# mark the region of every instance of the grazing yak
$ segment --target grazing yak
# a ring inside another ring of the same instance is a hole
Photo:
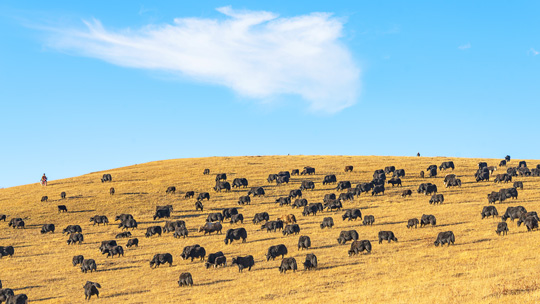
[[[202,212],[204,208],[204,207],[201,201],[197,200],[195,203],[195,205],[196,211],[200,209]]]
[[[296,223],[296,216],[295,218],[294,214],[286,214],[288,215],[283,215],[277,219],[287,224],[292,223]]]
[[[330,202],[328,201],[334,200],[336,199],[336,195],[333,193],[329,193],[331,194],[325,194],[323,201],[325,203]]]
[[[126,246],[127,247],[129,248],[133,246],[138,247],[139,242],[138,238],[132,238],[134,239],[129,239]]]
[[[393,187],[397,185],[401,187],[402,186],[402,182],[400,178],[392,177],[394,178],[389,179],[387,182],[387,184],[391,184],[392,186]]]
[[[306,255],[306,259],[303,265],[305,270],[311,270],[316,268],[318,264],[316,255],[311,253]]]
[[[315,174],[315,168],[314,168],[307,166],[303,168],[305,169],[299,174],[304,175],[311,175]]]
[[[342,181],[338,182],[336,189],[338,191],[340,191],[351,188],[351,184],[350,181]]]
[[[292,224],[290,225],[286,225],[282,232],[284,236],[295,234],[297,234],[300,232],[300,228],[298,224]]]
[[[385,167],[383,172],[386,174],[392,173],[395,172],[396,168],[395,170],[395,166],[388,166],[386,167]]]
[[[256,213],[253,219],[253,223],[256,224],[257,224],[263,221],[268,221],[269,219],[269,214],[266,212],[262,212],[260,213]]]
[[[439,246],[439,245],[443,246],[444,244],[448,244],[449,247],[451,242],[451,244],[454,244],[455,240],[455,237],[453,232],[451,231],[447,231],[445,232],[440,232],[437,237],[437,238],[434,243],[435,246]]]
[[[67,207],[64,205],[57,205],[57,208],[59,213],[62,212],[68,212]]]
[[[350,192],[346,193],[340,193],[339,198],[339,200],[348,201],[353,201],[354,199],[354,192]],[[351,190],[355,191],[355,189],[348,189]]]
[[[350,251],[349,249],[348,254],[350,256],[359,254],[361,252],[366,251],[367,253],[371,253],[372,246],[369,240],[365,240],[357,241],[356,240],[351,243]]]
[[[302,196],[302,190],[298,189],[294,189],[289,192],[289,196],[291,199],[294,198],[301,198]]]
[[[82,233],[82,228],[78,225],[69,225],[63,230],[63,234],[66,233]]]
[[[499,167],[502,167],[507,165],[507,164],[506,160],[501,160],[499,164]]]
[[[212,213],[208,214],[207,219],[206,217],[206,222],[223,222],[224,218],[222,214],[223,213],[216,212],[218,213]]]
[[[337,182],[336,176],[333,174],[329,175],[326,175],[323,180],[322,184],[324,185],[329,184],[333,184]]]
[[[434,215],[427,215],[423,214],[420,220],[420,225],[421,227],[429,225],[435,226],[436,224],[436,219]]]
[[[48,200],[48,196],[43,196],[42,195],[41,202],[47,202]]]
[[[364,225],[368,225],[372,226],[375,221],[375,217],[372,215],[367,215],[364,217],[363,224]]]
[[[14,253],[14,247],[12,246],[0,246],[0,258],[2,258],[4,256],[8,256],[12,257]]]
[[[67,241],[67,243],[68,245],[77,243],[77,241],[80,245],[84,240],[84,238],[82,234],[80,233],[71,233]]]
[[[98,288],[101,288],[101,285],[98,283],[87,281],[83,287],[84,288],[85,300],[90,300],[92,295],[96,295],[99,299],[99,292]]]
[[[162,208],[164,209],[160,209],[156,210],[156,211],[153,217],[153,220],[164,218],[170,218],[171,213],[171,209],[169,208]]]
[[[107,254],[107,258],[109,257],[113,257],[113,259],[115,255],[122,256],[124,256],[124,250],[122,246],[114,246],[110,248],[105,248],[102,252],[102,254]]]
[[[166,194],[175,194],[176,190],[176,187],[174,186],[169,186],[166,190]]]
[[[519,221],[518,219],[517,223],[518,228],[526,219],[530,217],[534,217],[537,221],[540,220],[536,212],[534,211],[530,211],[532,212],[522,213],[520,216]]]
[[[224,191],[228,192],[231,190],[231,186],[229,182],[225,181],[216,181],[216,184],[213,189],[217,192],[221,192],[221,190],[226,190]]]
[[[175,220],[177,221],[166,221],[166,222],[162,230],[165,233],[173,232],[175,231],[177,227],[185,227],[186,225],[184,221],[180,220]]]
[[[231,219],[230,224],[234,224],[239,222],[243,223],[244,218],[242,214],[235,214],[231,216]]]
[[[538,229],[538,219],[534,217],[528,217],[524,220],[524,224],[527,228],[528,233],[529,232],[535,229],[535,228]]]
[[[284,255],[288,254],[288,252],[287,247],[283,244],[278,244],[280,245],[275,245],[268,248],[266,256],[268,262],[270,259],[275,260],[275,258],[281,255],[283,259],[284,257]]]
[[[129,219],[133,219],[134,217],[130,214],[120,214],[115,217],[115,221],[119,221],[123,222]]]
[[[436,185],[432,184],[426,186],[424,194],[427,196],[428,195],[433,194],[438,192],[437,187]]]
[[[113,187],[111,187],[109,191],[110,196],[111,195],[114,195],[115,193],[115,188]]]
[[[148,227],[146,233],[145,232],[145,237],[147,237],[147,238],[152,236],[155,235],[161,236],[162,232],[162,230],[161,226],[150,226],[152,227]]]
[[[180,255],[183,260],[190,259],[192,263],[195,258],[199,258],[202,262],[203,261],[206,255],[206,251],[204,247],[202,247],[197,244],[196,245],[188,246],[184,247],[182,254]]]
[[[280,206],[286,205],[290,205],[291,203],[291,199],[288,195],[287,197],[280,197],[275,200],[276,205],[278,202]]]
[[[230,229],[226,232],[225,241],[224,239],[225,245],[226,245],[233,242],[234,240],[238,240],[242,239],[242,243],[246,242],[247,236],[247,231],[243,228],[239,228],[235,229]]]
[[[205,170],[204,168],[203,175],[209,175],[210,173],[210,169],[206,168]]]
[[[251,199],[250,196],[240,196],[238,201],[238,205],[248,205],[251,203]]]
[[[271,231],[276,232],[276,230],[280,230],[283,229],[283,223],[281,220],[277,220],[275,221],[268,221],[263,225],[261,226],[261,230],[262,230],[266,229],[268,233],[269,232]]]
[[[341,231],[339,236],[337,240],[340,245],[344,244],[348,241],[354,240],[358,240],[358,234],[356,230],[350,230],[348,231]]]
[[[371,194],[372,196],[382,193],[384,196],[385,189],[384,185],[375,185],[373,189]]]
[[[249,255],[244,257],[238,256],[236,258],[232,258],[232,265],[238,265],[239,271],[240,272],[241,272],[246,268],[247,268],[249,272],[251,269],[251,267],[253,267],[255,263],[254,262],[253,256]]]
[[[287,270],[293,270],[294,273],[297,269],[297,263],[295,259],[296,258],[290,257],[283,259],[279,268],[280,273],[286,273]]]
[[[352,172],[354,168],[353,166],[345,166],[345,170],[343,171],[348,172]]]
[[[109,221],[107,217],[108,216],[102,215],[96,215],[90,218],[90,222],[93,222],[93,225],[98,224],[98,227],[101,224],[108,225]]]
[[[429,172],[433,170],[437,170],[437,166],[433,164],[429,166],[427,166],[429,167],[425,170]]]
[[[85,273],[87,273],[87,271],[90,271],[92,273],[93,271],[97,271],[97,267],[96,263],[94,259],[84,259],[81,264],[81,271]]]
[[[237,215],[238,213],[238,209],[233,207],[234,208],[227,208],[223,209],[222,213],[223,217],[223,220],[228,219],[230,219],[233,215]]]
[[[355,220],[358,218],[362,219],[362,215],[360,210],[358,209],[348,209],[342,216],[342,218],[343,220],[348,219],[348,221]]]
[[[416,218],[412,218],[414,219],[409,219],[407,224],[407,228],[412,228],[414,225],[414,228],[417,228],[418,223],[419,225],[419,220]]]
[[[186,199],[191,198],[193,198],[195,194],[195,192],[193,191],[187,191],[185,194],[184,198]]]
[[[169,265],[169,267],[171,267],[173,262],[173,256],[169,253],[165,253],[161,254],[155,254],[152,259],[149,263],[150,267],[153,268],[159,267],[161,264],[165,264],[168,263]]]
[[[249,185],[248,180],[245,178],[235,178],[233,181],[232,187],[235,188],[241,188],[239,187],[245,188]]]
[[[516,206],[514,207],[509,207],[507,208],[505,214],[500,218],[504,221],[505,221],[509,218],[513,221],[515,220],[513,219],[518,219],[522,216],[520,215],[527,213],[527,210],[522,206]]]
[[[216,181],[225,180],[223,181],[227,180],[227,176],[226,173],[220,173],[216,175],[215,181]]]
[[[174,238],[178,238],[183,237],[183,238],[188,237],[188,231],[186,227],[184,226],[182,227],[176,227],[174,232],[173,235]]]
[[[210,253],[207,258],[207,260],[205,263],[205,268],[207,269],[211,267],[209,266],[215,266],[216,259],[219,257],[223,257],[224,256],[223,252],[219,251],[215,253]]]
[[[397,242],[399,240],[393,235],[395,234],[391,231],[380,231],[378,234],[379,244],[381,244],[383,240],[387,240],[389,244],[392,240],[393,241]]]
[[[118,245],[116,241],[114,240],[105,240],[107,241],[102,241],[100,246],[99,249],[101,253],[102,251],[102,254],[105,249],[110,249]]]
[[[506,222],[499,222],[497,226],[497,228],[496,233],[500,236],[502,232],[503,237],[505,235],[507,235],[508,231],[509,231],[508,226]]]
[[[263,188],[261,187],[253,187],[248,191],[248,195],[249,197],[252,193],[254,197],[257,196],[264,196],[265,194],[265,192]]]
[[[21,218],[12,218],[9,223],[8,226],[14,228],[25,228],[25,223],[23,219]]]
[[[60,197],[61,195],[61,199],[65,199],[66,197],[66,192],[61,192]]]
[[[523,182],[521,181],[517,181],[513,183],[513,188],[517,188],[515,189],[520,188],[522,191],[523,189]]]
[[[290,177],[285,175],[278,175],[275,180],[277,185],[279,186],[280,185],[285,183],[288,184],[290,180]]]
[[[222,227],[221,223],[219,222],[208,222],[201,226],[198,231],[200,232],[204,232],[204,235],[209,234],[213,233],[211,232],[221,233]]]
[[[429,201],[430,204],[442,204],[444,202],[444,198],[443,194],[434,194]]]
[[[115,238],[128,238],[132,236],[131,232],[127,231],[123,232],[122,232],[116,235]]]
[[[102,178],[101,179],[102,184],[104,182],[112,182],[112,178],[111,174],[103,174]]]
[[[325,217],[320,225],[321,229],[328,228],[332,228],[334,226],[334,222],[332,217]]]
[[[54,233],[55,229],[55,225],[53,224],[45,224],[42,226],[41,233],[42,234],[49,232]]]
[[[481,213],[482,219],[486,218],[490,216],[494,217],[493,218],[498,215],[497,208],[496,210],[495,206],[484,206],[482,211]]]
[[[292,203],[292,208],[298,208],[303,207],[308,205],[308,200],[306,199],[296,199],[294,203]]]
[[[403,197],[410,196],[408,197],[412,196],[412,192],[409,188],[408,190],[403,190],[403,191],[401,195]]]
[[[444,162],[439,166],[439,170],[443,170],[450,169],[454,170],[455,168],[453,161],[446,161],[448,162]]]
[[[310,236],[300,236],[298,242],[298,250],[305,249],[309,249],[311,246],[311,241],[309,237]]]
[[[302,215],[307,216],[311,214],[314,215],[316,215],[317,212],[320,211],[319,206],[318,208],[317,204],[311,204],[309,205],[304,207],[304,209],[302,213]]]
[[[178,284],[180,287],[187,286],[193,286],[193,279],[191,273],[187,272],[183,272],[185,273],[180,274],[179,281],[178,279]]]
[[[122,228],[122,230],[131,228],[132,230],[138,227],[138,223],[132,218],[126,220],[121,222],[118,227],[118,228]]]
[[[197,198],[197,201],[201,201],[205,199],[207,199],[207,202],[210,198],[210,194],[207,192],[202,192],[201,194],[200,192]]]
[[[315,188],[314,182],[309,180],[303,180],[300,187],[300,190],[314,190]]]
[[[73,256],[72,261],[73,266],[79,265],[80,263],[81,265],[84,259],[84,256],[82,255],[75,255],[77,256]]]
[[[404,177],[405,177],[405,170],[403,169],[399,169],[393,172],[393,177],[397,178]]]
[[[327,211],[333,211],[334,209],[339,211],[343,207],[341,202],[338,198],[338,200],[332,200],[326,203],[323,207],[327,209]]]

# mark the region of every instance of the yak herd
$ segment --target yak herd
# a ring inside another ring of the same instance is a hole
[[[321,185],[334,184],[339,194],[329,193],[320,198],[322,202],[310,203],[301,195],[306,191],[313,191],[317,185],[311,178],[315,173],[315,168],[307,166],[302,170],[282,171],[276,174],[269,174],[266,181],[280,187],[291,182],[291,176],[300,175],[305,176],[298,189],[291,189],[288,196],[279,197],[273,201],[276,205],[302,209],[302,216],[309,217],[325,211],[341,211],[346,204],[362,194],[384,195],[386,186],[402,187],[406,171],[392,166],[388,166],[373,173],[373,180],[353,186],[349,180],[338,181],[334,174],[325,175]],[[223,222],[244,224],[245,218],[235,206],[221,211],[207,214],[206,223],[195,230],[204,235],[221,234],[224,238],[224,247],[234,243],[246,243],[251,229],[239,228],[223,229]],[[252,223],[267,233],[281,231],[284,236],[299,235],[298,250],[310,250],[312,243],[309,235],[301,235],[302,230],[294,214],[287,214],[272,220],[267,211],[254,214]],[[118,214],[114,219],[121,231],[116,235],[116,239],[102,241],[98,251],[112,259],[124,256],[125,248],[116,241],[127,237],[126,248],[139,247],[139,238],[133,238],[132,232],[138,228],[137,220],[130,214]],[[508,167],[506,173],[498,174],[493,178],[493,173],[498,168],[489,166],[484,162],[480,162],[474,176],[476,182],[490,181],[506,184],[513,181],[514,177],[540,176],[540,165],[530,170],[523,160],[517,167]],[[155,225],[146,228],[145,238],[158,237],[165,233],[172,233],[175,238],[190,238],[186,222],[182,220],[170,221],[173,205],[157,206],[153,215],[154,220],[167,219],[164,226]],[[238,206],[251,205],[253,197],[264,197],[266,193],[262,185],[249,187],[248,178],[235,178],[231,185],[227,180],[227,173],[218,173],[215,178],[213,189],[216,193],[231,191],[231,188],[246,189],[246,194],[238,197]],[[495,231],[499,235],[506,235],[509,230],[507,220],[517,220],[517,227],[523,225],[530,231],[538,228],[539,217],[535,211],[528,211],[523,206],[507,207]],[[227,267],[227,257],[220,251],[214,253],[208,252],[201,246],[196,244],[185,247],[180,255],[183,260],[202,260],[206,268]],[[502,189],[497,192],[487,193],[488,205],[483,208],[480,214],[482,219],[500,217],[496,207],[492,204],[510,199],[517,199],[518,193],[524,186],[522,181],[514,181],[511,187]],[[351,242],[347,255],[354,256],[364,252],[368,255],[373,250],[370,240],[360,240],[357,230],[346,230],[339,233],[337,242],[341,245]],[[266,261],[281,258],[280,272],[295,271],[299,268],[295,257],[286,257],[290,251],[283,243],[268,247]],[[434,178],[431,182],[420,183],[416,192],[430,197],[425,201],[431,204],[442,204],[446,201],[444,195],[439,193]],[[363,220],[362,225],[374,225],[375,215],[363,215],[361,209],[344,209],[341,220],[354,221]],[[61,231],[68,235],[67,244],[82,244],[85,240],[81,225],[69,225]],[[95,260],[81,255],[74,255],[71,264],[80,267],[83,273],[97,271],[98,265]],[[256,264],[252,255],[241,256],[229,257],[230,265],[237,265],[239,272],[248,271]],[[15,295],[12,289],[4,288],[0,290],[0,302],[15,303],[27,303],[28,297],[24,294]],[[406,227],[411,229],[419,227],[438,225],[435,216],[423,214],[420,219],[412,218],[407,221]],[[184,199],[195,198],[195,209],[202,212],[204,208],[203,200],[210,201],[209,192],[184,191]],[[149,262],[150,268],[157,268],[164,264],[173,265],[173,254],[166,252],[155,254]],[[426,170],[428,177],[435,177],[443,171],[456,169],[453,161],[446,161],[439,165],[430,165]],[[444,231],[436,235],[434,246],[450,245],[456,243],[456,237],[452,231]],[[94,295],[99,297],[100,283],[87,281],[83,287],[85,296],[88,300]],[[462,181],[454,174],[446,174],[439,187],[461,187]],[[386,242],[399,242],[393,231],[381,230],[378,234],[378,243]],[[318,264],[317,255],[308,253],[303,264],[305,270],[315,270]],[[193,286],[194,280],[190,272],[185,272],[179,275],[178,286]],[[94,215],[88,220],[94,225],[110,225],[107,215]],[[25,222],[22,218],[14,217],[9,220],[9,226],[18,229],[25,229]],[[14,255],[17,249],[12,246],[0,246],[0,258]],[[320,224],[320,229],[331,229],[334,225],[334,219],[326,215]],[[56,229],[52,222],[41,227],[41,234],[54,233]],[[511,158],[508,156],[499,162],[499,168],[508,166]],[[173,195],[179,190],[174,186],[167,186],[165,193]],[[104,174],[100,182],[112,182],[112,175]],[[400,196],[405,197],[413,195],[413,191],[406,189]],[[355,167],[347,165],[344,172],[352,172]],[[57,210],[67,212],[65,205],[59,205]],[[427,174],[422,170],[417,176],[424,178]],[[66,192],[61,192],[60,199],[66,199]],[[210,175],[210,169],[205,169],[203,175]],[[0,215],[0,220],[6,221],[6,215]],[[114,188],[110,188],[110,194],[114,195]],[[48,197],[44,196],[41,201],[47,201]]]

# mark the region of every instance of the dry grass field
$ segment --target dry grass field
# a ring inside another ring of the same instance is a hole
[[[34,184],[0,190],[0,213],[9,215],[6,223],[0,222],[0,246],[14,245],[16,255],[0,259],[0,276],[3,286],[28,295],[31,302],[54,303],[84,303],[83,284],[88,280],[101,283],[100,298],[92,298],[91,303],[258,303],[262,302],[293,303],[532,303],[540,301],[540,231],[527,232],[526,228],[508,220],[510,230],[507,236],[498,236],[495,231],[500,218],[481,219],[480,212],[488,203],[486,194],[513,185],[475,181],[473,176],[479,161],[487,161],[490,166],[498,165],[498,159],[352,156],[265,156],[261,157],[220,157],[158,161],[83,175],[78,177],[50,181],[47,187]],[[334,185],[322,185],[323,176],[336,173],[338,181],[347,180],[354,184],[371,181],[373,171],[392,165],[406,170],[402,188],[386,185],[387,190],[383,196],[362,195],[351,202],[344,202],[344,209],[360,208],[363,215],[375,215],[374,226],[363,226],[361,221],[341,221],[344,211],[319,213],[315,216],[303,217],[300,210],[274,204],[276,198],[298,188],[302,180],[314,180],[316,189],[303,193],[310,203],[321,202],[325,193],[337,193]],[[102,240],[113,239],[120,231],[113,218],[120,213],[131,213],[140,225],[132,234],[140,240],[139,248],[125,248],[127,238],[118,241],[126,250],[124,257],[107,258],[97,250]],[[171,233],[145,238],[146,227],[164,224],[165,220],[152,220],[156,205],[174,205],[171,220],[182,219],[187,225],[190,237],[175,239]],[[246,177],[250,186],[264,186],[267,196],[252,198],[252,205],[239,206],[236,200],[250,188],[220,193],[213,192],[215,173],[227,173],[229,183],[236,177]],[[272,219],[290,213],[295,215],[301,230],[299,235],[285,237],[281,232],[265,232],[251,222],[254,213],[267,211]],[[528,211],[540,210],[540,177],[516,177],[525,184],[517,199],[495,204],[501,216],[509,206],[523,205]],[[226,207],[238,207],[245,218],[244,224],[224,224],[223,234],[205,236],[197,231],[210,212],[219,212]],[[182,260],[180,254],[184,246],[195,244],[205,247],[207,253],[223,251],[229,264],[226,268],[205,269],[203,262]],[[374,247],[371,253],[348,257],[349,243],[340,246],[336,240],[341,230],[357,229],[361,239],[369,239]],[[278,270],[282,258],[267,262],[264,256],[269,246],[283,243],[288,247],[290,257],[296,257],[300,270],[281,274]],[[292,177],[288,185],[277,186],[266,181],[268,174],[297,168],[301,170],[305,165],[316,168],[317,175]],[[429,205],[429,197],[415,192],[421,182],[434,182],[445,198],[443,205]],[[70,224],[81,224],[85,239],[82,245],[67,245],[61,230]],[[446,160],[453,160],[457,170],[443,172],[436,178],[419,178],[419,172],[432,164],[439,165]],[[84,274],[72,264],[72,256],[80,254],[97,261],[98,272]],[[224,244],[224,233],[231,227],[245,227],[248,233],[247,243]],[[437,219],[436,227],[406,229],[407,219],[420,218],[423,214],[434,214]],[[233,256],[254,255],[256,266],[239,274],[238,267],[229,265]],[[184,192],[210,192],[211,201],[204,201],[205,212],[195,211],[195,199],[184,199]],[[172,253],[174,265],[151,269],[148,263],[155,253]],[[438,232],[452,230],[457,238],[454,246],[435,247],[433,243]],[[455,173],[463,182],[462,188],[444,188],[443,178],[446,173]],[[315,253],[320,264],[316,270],[304,272],[302,264],[307,253]],[[392,230],[400,241],[378,244],[377,237],[380,230]],[[193,275],[195,286],[180,288],[177,283],[180,273],[188,271]],[[311,250],[297,251],[297,242],[300,235],[310,235],[312,243]],[[111,223],[107,226],[92,226],[88,219],[95,215],[107,215]],[[24,217],[27,226],[25,230],[7,227],[11,217]],[[331,229],[319,229],[322,218],[332,216],[336,225]],[[40,234],[41,225],[54,222],[57,231],[53,234]],[[111,173],[112,183],[100,183],[102,173]],[[413,189],[413,197],[401,198],[403,189]],[[57,213],[58,204],[65,204],[70,212]],[[173,195],[164,193],[168,186],[176,186],[177,192]],[[354,165],[353,173],[343,172],[346,165]],[[39,202],[43,195],[49,196],[49,202]],[[60,200],[61,191],[67,192],[67,199]],[[530,168],[540,161],[527,160]],[[116,195],[109,195],[110,186],[116,189]],[[210,175],[202,175],[205,168],[212,170]],[[518,160],[512,160],[508,166],[517,166]]]

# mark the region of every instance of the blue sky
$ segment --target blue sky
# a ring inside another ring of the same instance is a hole
[[[111,168],[162,159],[233,155],[317,154],[349,155],[411,155],[501,158],[508,154],[517,159],[539,158],[538,127],[534,118],[539,111],[540,4],[533,1],[511,2],[429,1],[276,1],[266,4],[247,1],[168,2],[138,1],[78,2],[0,1],[0,123],[2,138],[0,153],[0,188],[36,182],[44,171],[53,180]]]

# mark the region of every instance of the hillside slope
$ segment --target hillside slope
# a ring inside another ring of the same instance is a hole
[[[53,181],[46,187],[34,184],[0,190],[0,214],[8,214],[7,223],[0,223],[0,246],[14,245],[16,255],[0,259],[0,276],[3,286],[28,295],[31,300],[46,303],[84,303],[83,285],[88,280],[102,284],[100,299],[92,299],[92,303],[176,303],[183,301],[202,303],[255,302],[343,303],[355,301],[365,303],[534,303],[540,296],[539,268],[540,231],[529,232],[508,219],[509,232],[507,236],[499,236],[494,232],[501,217],[481,219],[482,207],[488,205],[486,194],[513,185],[474,181],[478,161],[487,161],[490,166],[498,165],[498,160],[452,158],[349,156],[266,156],[261,157],[220,157],[158,161]],[[303,179],[315,181],[315,191],[303,191],[303,196],[311,203],[321,202],[326,193],[338,193],[333,185],[322,185],[323,176],[335,173],[338,181],[347,180],[354,184],[371,181],[374,170],[393,165],[406,171],[402,188],[386,185],[387,191],[381,196],[363,195],[343,204],[345,209],[360,208],[363,215],[375,215],[374,226],[364,226],[361,221],[342,221],[343,211],[319,213],[315,216],[302,216],[302,210],[275,204],[275,199],[298,187]],[[97,250],[102,240],[114,239],[120,231],[113,218],[120,213],[131,213],[140,225],[132,234],[141,241],[138,248],[125,248],[127,239],[118,240],[126,251],[124,257],[107,258]],[[165,220],[152,220],[156,205],[173,204],[172,220],[185,220],[190,237],[175,239],[171,233],[145,238],[146,227],[165,224]],[[251,222],[254,213],[267,211],[272,219],[291,213],[295,215],[301,230],[298,236],[285,236],[280,232],[267,232]],[[540,177],[515,177],[525,184],[517,199],[495,204],[501,216],[509,206],[523,205],[528,211],[540,210]],[[223,234],[202,235],[198,230],[210,212],[219,212],[226,207],[237,207],[245,219],[243,224],[223,223]],[[180,254],[185,246],[195,244],[205,247],[207,253],[222,251],[227,258],[227,268],[205,269],[204,262],[181,260]],[[371,253],[348,257],[349,243],[340,246],[336,240],[341,230],[357,229],[361,240],[369,239],[374,247]],[[266,261],[267,247],[285,243],[289,252],[288,257],[295,257],[300,271],[281,274],[278,270],[282,258]],[[215,173],[226,172],[230,183],[236,177],[246,177],[250,183],[248,188],[219,193],[213,191]],[[268,174],[297,168],[301,170],[305,166],[316,167],[316,175],[293,176],[289,184],[279,186],[266,181]],[[422,182],[434,182],[446,199],[442,205],[429,205],[429,197],[415,191]],[[61,230],[70,224],[81,224],[85,240],[82,245],[67,245]],[[420,179],[419,172],[432,164],[438,165],[452,159],[457,167],[453,172],[440,172],[438,177]],[[84,274],[71,264],[72,256],[80,254],[97,261],[98,272]],[[224,245],[226,229],[245,227],[248,234],[247,242]],[[252,186],[264,186],[267,196],[252,198],[251,205],[239,206],[236,201]],[[407,219],[420,218],[424,214],[436,215],[437,226],[407,229]],[[155,253],[171,253],[174,258],[173,266],[150,269],[149,262]],[[185,191],[210,192],[211,199],[203,202],[205,212],[195,211],[195,199],[184,199]],[[248,255],[255,257],[255,267],[242,273],[231,264],[232,257]],[[454,246],[435,247],[433,243],[438,232],[452,230],[457,238]],[[463,181],[462,188],[444,188],[443,178],[446,173],[454,173]],[[318,256],[319,268],[313,271],[304,271],[302,265],[308,252]],[[377,237],[380,230],[392,230],[400,241],[378,244]],[[181,272],[191,272],[195,286],[180,288],[177,282]],[[311,236],[312,248],[301,252],[296,247],[300,235]],[[93,226],[89,219],[93,215],[107,215],[110,221],[108,226]],[[24,217],[26,229],[11,229],[7,224],[12,217]],[[322,230],[318,225],[328,216],[334,217],[335,227]],[[55,234],[40,234],[41,226],[47,223],[56,224]],[[102,173],[111,173],[112,183],[100,183]],[[413,189],[412,197],[402,198],[401,191]],[[176,194],[165,194],[168,185],[177,187]],[[59,213],[56,206],[64,204],[70,212]],[[345,165],[354,165],[354,171],[348,174],[343,171]],[[540,161],[528,160],[529,167],[536,166]],[[43,195],[49,196],[49,202],[39,202]],[[109,195],[109,187],[115,187],[116,195]],[[67,192],[67,199],[60,200],[61,191]],[[212,171],[210,175],[201,174],[206,167]],[[508,166],[517,166],[518,160],[512,160]]]

